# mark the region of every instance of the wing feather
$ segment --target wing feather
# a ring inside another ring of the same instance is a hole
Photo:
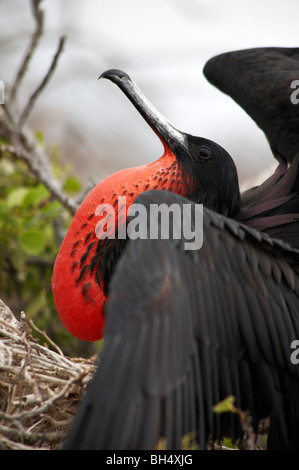
[[[204,240],[202,248],[196,252],[184,250],[184,240],[137,240],[129,242],[111,280],[105,343],[99,368],[63,448],[96,449],[152,449],[165,437],[167,449],[180,449],[182,437],[194,431],[200,448],[205,448],[209,438],[216,439],[223,435],[229,425],[234,438],[242,436],[238,416],[231,414],[218,415],[212,412],[212,406],[232,393],[236,398],[236,405],[244,410],[249,410],[254,423],[272,413],[279,427],[281,445],[291,448],[298,446],[299,407],[297,398],[299,391],[299,370],[290,362],[290,344],[293,339],[299,338],[299,308],[298,251],[238,223],[204,209]],[[142,194],[137,201],[148,207],[152,203],[182,204],[188,201],[172,193],[155,191]]]
[[[204,68],[204,74],[211,83],[230,96],[240,105],[266,134],[275,157],[282,156],[290,163],[299,151],[299,114],[298,106],[294,105],[291,99],[292,92],[295,91],[290,87],[293,81],[298,80],[299,72],[299,48],[289,48],[266,47],[240,50],[221,54],[209,59]]]

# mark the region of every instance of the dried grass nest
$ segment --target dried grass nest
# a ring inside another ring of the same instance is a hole
[[[73,359],[67,358],[48,337],[47,341],[53,349],[37,342],[32,335],[32,328],[36,328],[32,322],[28,323],[23,311],[19,322],[9,308],[0,300],[0,449],[16,450],[33,449],[58,449],[62,443],[76,411],[79,402],[85,392],[88,383],[94,374],[96,366],[93,358],[89,360],[78,358]]]

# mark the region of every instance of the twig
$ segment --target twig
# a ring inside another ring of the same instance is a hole
[[[49,441],[50,443],[55,442],[61,440],[65,437],[65,433],[60,431],[53,433],[42,432],[38,433],[32,433],[25,430],[20,430],[8,429],[7,427],[0,425],[0,432],[7,435],[12,440],[16,441],[24,439],[25,440],[33,445],[41,441]]]
[[[59,393],[56,394],[43,402],[39,407],[17,413],[11,415],[0,411],[0,419],[3,420],[20,422],[26,418],[33,418],[49,411],[50,408],[58,401],[68,395],[72,388],[75,383],[79,383],[81,379],[87,375],[90,371],[87,369],[78,373],[76,377],[69,379],[62,388]],[[58,379],[56,383],[60,385],[63,382]]]
[[[16,128],[16,133],[18,137],[21,130],[29,115],[32,110],[37,99],[48,83],[52,76],[55,70],[60,56],[63,50],[64,45],[66,37],[62,36],[59,41],[59,44],[56,52],[53,58],[52,62],[48,71],[43,79],[41,83],[30,97],[27,104],[24,109],[18,121]]]
[[[36,28],[32,36],[26,53],[22,61],[18,71],[14,82],[10,92],[10,99],[15,101],[17,91],[24,76],[27,70],[29,63],[38,44],[39,40],[43,33],[44,16],[43,11],[39,7],[42,0],[31,0],[31,5],[36,24]]]
[[[56,349],[61,356],[65,356],[64,355],[62,351],[49,337],[46,333],[45,331],[41,331],[34,323],[32,319],[30,319],[29,322],[32,328],[33,328],[46,339],[46,341],[54,347],[54,349]]]
[[[14,125],[14,119],[10,108],[6,99],[6,102],[5,103],[1,105],[4,112],[8,121],[8,124],[13,125]]]

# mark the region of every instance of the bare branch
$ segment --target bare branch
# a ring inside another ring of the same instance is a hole
[[[50,67],[48,71],[40,84],[31,96],[21,115],[17,124],[16,133],[19,134],[24,124],[33,108],[35,103],[37,99],[48,83],[52,76],[56,68],[58,61],[59,57],[62,53],[65,41],[65,36],[61,36],[59,43],[58,48],[55,54]]]
[[[17,92],[21,82],[24,77],[28,67],[29,63],[38,44],[39,40],[43,33],[44,16],[43,11],[39,7],[42,0],[31,0],[31,5],[36,24],[35,30],[32,36],[26,53],[22,61],[18,71],[10,93],[10,99],[15,100]]]

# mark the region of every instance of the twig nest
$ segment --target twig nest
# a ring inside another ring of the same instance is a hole
[[[32,335],[32,329],[26,320],[26,316],[23,311],[19,322],[8,307],[0,300],[0,449],[58,449],[62,443],[86,388],[94,373],[96,367],[93,359],[88,360],[80,358],[72,359],[65,357],[58,347],[50,341],[52,349],[37,342]]]

